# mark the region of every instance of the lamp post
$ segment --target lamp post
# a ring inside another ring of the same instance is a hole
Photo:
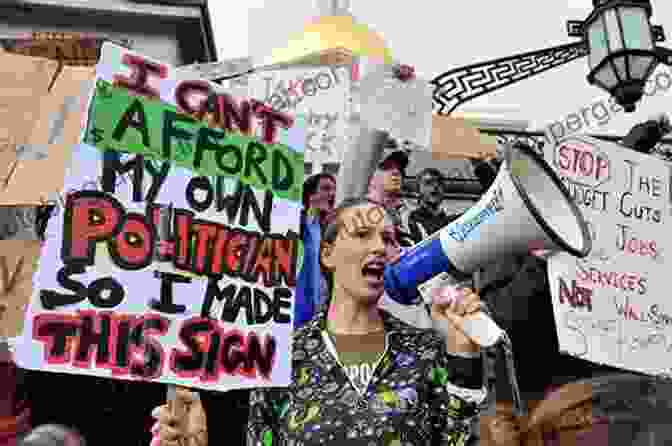
[[[587,55],[589,66],[588,82],[610,93],[626,112],[634,112],[636,103],[641,99],[646,81],[658,64],[672,65],[672,50],[654,45],[666,39],[662,27],[653,25],[649,21],[652,11],[650,0],[593,0],[594,11],[583,21],[567,21],[568,36],[583,38],[580,42],[519,54],[454,69],[433,78],[435,111],[440,114],[448,115],[462,103],[562,65]]]
[[[635,110],[635,104],[641,99],[646,81],[651,74],[662,60],[662,55],[666,49],[655,47],[652,29],[649,20],[652,12],[650,1],[616,0],[593,0],[594,9],[585,21],[582,27],[583,37],[588,47],[588,61],[590,72],[587,77],[588,82],[608,92],[627,113]]]

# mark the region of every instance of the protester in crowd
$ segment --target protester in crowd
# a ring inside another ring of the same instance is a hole
[[[417,243],[427,238],[454,220],[457,216],[449,216],[441,207],[444,195],[443,190],[443,176],[439,170],[434,168],[425,168],[417,175],[419,186],[419,206],[408,214],[406,227],[412,240]]]
[[[335,206],[336,192],[336,178],[332,175],[326,172],[322,172],[311,176],[304,181],[303,190],[303,204],[304,210],[314,209],[319,211],[319,221],[321,225],[325,225],[332,214]]]
[[[323,266],[329,271],[332,293],[327,306],[307,325],[295,333],[293,353],[293,383],[288,389],[254,390],[250,399],[249,444],[300,444],[306,446],[315,444],[396,445],[462,444],[472,436],[470,420],[478,415],[478,404],[486,397],[482,385],[482,366],[477,347],[460,330],[466,316],[482,309],[477,294],[468,293],[460,300],[438,302],[433,306],[434,314],[450,322],[452,331],[445,340],[434,332],[410,327],[377,307],[383,288],[382,270],[385,263],[386,244],[390,244],[389,217],[381,206],[364,199],[345,201],[337,210],[335,220],[325,230],[321,255]],[[160,425],[155,431],[163,446],[191,431],[172,417],[165,405],[156,412]],[[226,408],[208,404],[203,400],[208,420],[208,431],[211,444],[228,441],[229,423],[221,423]],[[352,220],[359,212],[384,215],[379,221],[369,223],[351,232]]]
[[[518,419],[503,413],[484,421],[486,444],[502,446],[660,446],[672,443],[672,426],[669,422],[672,412],[672,383],[648,376],[620,372],[569,383],[549,393],[531,412],[529,416]]]
[[[389,153],[381,160],[371,178],[369,184],[370,194],[370,198],[374,200],[381,200],[380,204],[387,210],[394,223],[401,224],[400,210],[403,205],[401,197],[402,193],[403,180],[409,161],[408,154],[402,150],[394,150]]]
[[[642,123],[635,125],[622,140],[621,144],[631,149],[644,154],[651,153],[658,142],[666,135],[672,132],[672,125],[669,118],[666,114],[659,114]]]
[[[395,149],[383,157],[374,173],[369,180],[367,197],[371,200],[377,202],[385,208],[393,223],[397,228],[399,241],[401,246],[408,247],[414,244],[408,233],[408,228],[405,227],[402,216],[407,213],[406,205],[402,199],[403,178],[409,163],[409,157],[406,151]]]
[[[40,426],[34,429],[25,437],[20,441],[19,446],[86,446],[86,440],[77,431],[60,425],[49,424]]]
[[[319,251],[322,227],[327,224],[333,214],[335,202],[336,180],[330,173],[320,173],[310,177],[304,182],[303,193],[303,209],[301,219],[301,235],[304,247],[303,264],[297,278],[297,284],[295,299],[294,327],[299,328],[311,319],[325,301],[327,294],[327,287],[325,279],[321,271],[319,260]]]

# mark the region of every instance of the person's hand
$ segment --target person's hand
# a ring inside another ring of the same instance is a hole
[[[207,446],[207,437],[206,416],[197,393],[185,388],[177,387],[176,401],[172,401],[165,405],[155,408],[151,416],[157,420],[151,431],[153,436],[150,446]]]
[[[445,286],[434,289],[433,302],[431,308],[432,318],[442,325],[441,333],[446,337],[446,343],[449,352],[460,353],[476,353],[480,351],[480,346],[474,342],[464,334],[463,330],[464,322],[470,315],[474,315],[482,310],[483,306],[478,294],[468,288],[457,289],[451,286]]]
[[[498,414],[493,417],[487,417],[483,419],[487,421],[488,436],[496,446],[516,446],[520,444],[521,433],[520,420],[516,419],[512,414]],[[482,426],[483,428],[487,426]]]
[[[401,174],[396,171],[383,171],[383,189],[386,194],[397,194],[401,193],[402,185],[402,179]]]

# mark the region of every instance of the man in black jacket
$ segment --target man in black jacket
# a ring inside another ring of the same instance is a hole
[[[410,235],[414,242],[417,243],[430,236],[454,220],[457,216],[449,216],[441,207],[444,195],[442,189],[443,176],[439,170],[434,168],[425,168],[418,174],[419,190],[419,207],[409,213],[407,225]]]

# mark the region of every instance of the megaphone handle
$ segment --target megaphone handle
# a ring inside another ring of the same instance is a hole
[[[500,345],[504,353],[504,357],[506,365],[509,382],[512,390],[515,415],[520,418],[526,415],[527,411],[525,403],[521,397],[515,367],[515,363],[513,354],[512,343],[507,333],[504,331],[502,336]]]

